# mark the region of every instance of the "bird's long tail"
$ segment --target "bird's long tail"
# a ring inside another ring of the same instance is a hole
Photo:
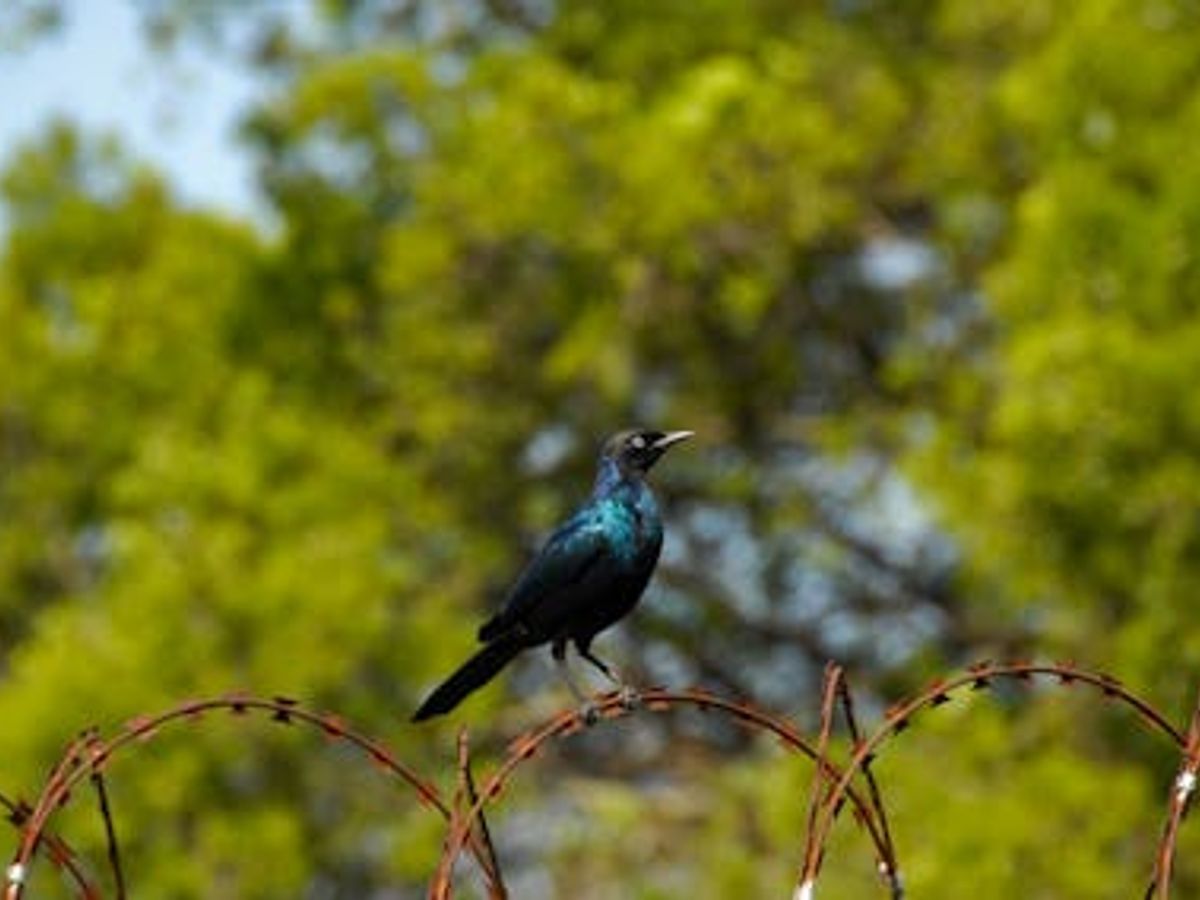
[[[412,721],[418,722],[450,711],[471,693],[489,681],[526,646],[520,635],[514,632],[501,635],[488,643],[463,664],[430,695],[412,717]]]

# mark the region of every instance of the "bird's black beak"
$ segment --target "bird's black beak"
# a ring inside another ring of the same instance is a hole
[[[692,437],[695,432],[688,430],[681,430],[679,431],[667,432],[652,445],[653,449],[661,453],[676,444]]]

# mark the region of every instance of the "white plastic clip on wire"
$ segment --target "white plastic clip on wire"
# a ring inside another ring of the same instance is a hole
[[[6,873],[7,881],[9,885],[15,885],[19,886],[24,884],[26,877],[26,870],[25,866],[19,863],[14,863],[7,868]]]
[[[894,872],[884,860],[878,861],[878,873],[883,880],[893,887],[895,896],[903,897],[905,890],[903,880],[898,872]]]
[[[1187,800],[1197,786],[1197,775],[1193,771],[1185,769],[1178,776],[1175,783],[1175,789],[1178,800],[1183,801]]]

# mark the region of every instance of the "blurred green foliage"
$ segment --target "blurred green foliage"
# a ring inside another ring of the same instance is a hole
[[[57,752],[85,724],[109,725],[189,696],[237,689],[297,696],[386,736],[406,759],[450,784],[453,728],[468,723],[483,754],[566,699],[537,657],[432,729],[405,724],[418,697],[470,647],[475,624],[546,529],[584,494],[599,438],[630,421],[695,428],[703,439],[655,474],[671,518],[663,571],[631,627],[603,641],[639,677],[751,694],[812,724],[815,679],[826,657],[847,661],[862,695],[883,704],[947,667],[987,654],[1062,656],[1113,672],[1183,718],[1200,662],[1190,611],[1200,572],[1199,160],[1192,147],[1199,111],[1200,8],[1190,0],[804,3],[315,1],[305,28],[276,5],[141,4],[152,38],[205,41],[264,68],[276,89],[244,124],[273,220],[265,227],[179,206],[166,183],[107,141],[56,124],[16,158],[2,183],[8,226],[0,282],[0,791],[31,796]],[[1125,898],[1145,885],[1174,758],[1119,713],[1041,691],[943,708],[886,750],[880,771],[910,889],[921,897]],[[635,720],[574,739],[521,779],[496,832],[520,897],[779,896],[799,861],[808,767],[714,723],[684,717]],[[437,819],[332,748],[265,726],[217,724],[169,735],[113,767],[111,785],[130,880],[138,897],[419,896],[442,839]],[[830,852],[823,895],[861,897],[875,889],[866,842],[846,823]],[[62,821],[69,836],[100,859],[102,838],[81,797]],[[1179,895],[1200,890],[1199,840],[1184,829]],[[40,866],[35,894],[57,896],[49,866]]]

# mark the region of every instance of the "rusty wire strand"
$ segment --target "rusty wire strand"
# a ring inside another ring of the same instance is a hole
[[[835,663],[827,663],[824,671],[819,729],[816,748],[817,761],[811,786],[807,816],[806,839],[803,857],[806,869],[810,859],[817,851],[815,843],[815,824],[826,795],[827,766],[832,762],[829,758],[829,742],[831,738],[839,688],[843,678],[843,669]]]
[[[45,832],[42,836],[41,843],[45,845],[52,861],[63,868],[74,882],[79,895],[87,900],[95,900],[101,896],[99,888],[90,881],[78,863],[78,855],[67,842],[53,833]],[[23,829],[33,809],[23,801],[15,801],[0,793],[0,804],[5,810],[7,819],[14,828]]]
[[[1111,676],[1078,668],[1072,663],[1035,663],[1022,661],[1006,663],[985,661],[969,667],[963,672],[950,678],[936,681],[890,708],[885,715],[883,723],[865,740],[859,743],[824,805],[816,823],[815,852],[806,862],[799,878],[799,890],[812,889],[819,872],[821,858],[835,819],[855,777],[874,757],[881,744],[905,730],[918,710],[940,706],[948,701],[951,693],[964,687],[987,688],[993,679],[1006,678],[1028,680],[1035,676],[1051,676],[1054,680],[1048,683],[1068,686],[1078,683],[1098,688],[1104,698],[1116,700],[1132,708],[1147,729],[1163,734],[1180,748],[1187,748],[1187,739],[1152,704],[1136,695]]]
[[[1180,768],[1171,786],[1168,803],[1168,813],[1157,850],[1154,869],[1145,897],[1157,900],[1168,900],[1179,829],[1183,819],[1187,812],[1197,784],[1197,774],[1200,769],[1200,698],[1198,698],[1191,717]]]
[[[6,874],[5,900],[17,900],[22,895],[31,860],[41,843],[47,820],[54,810],[66,802],[71,786],[76,779],[72,779],[72,774],[82,771],[79,767],[82,749],[86,744],[86,737],[78,737],[69,744],[48,778],[46,788],[25,821],[17,853]],[[52,801],[49,796],[52,792],[55,797]]]
[[[477,837],[481,851],[475,856],[485,872],[490,900],[506,900],[508,894],[486,817],[482,811],[477,818]],[[464,726],[459,732],[457,745],[458,751],[458,782],[451,820],[451,827],[464,813],[463,807],[472,808],[479,798],[472,772],[469,739],[467,730]]]
[[[895,848],[882,795],[873,771],[869,757],[863,763],[862,769],[868,788],[868,799],[875,814],[883,843],[883,853],[880,862],[880,873],[888,885],[893,900],[902,900],[905,893]],[[853,747],[861,744],[862,736],[855,712],[852,694],[847,678],[841,677],[838,690],[841,704]]]

